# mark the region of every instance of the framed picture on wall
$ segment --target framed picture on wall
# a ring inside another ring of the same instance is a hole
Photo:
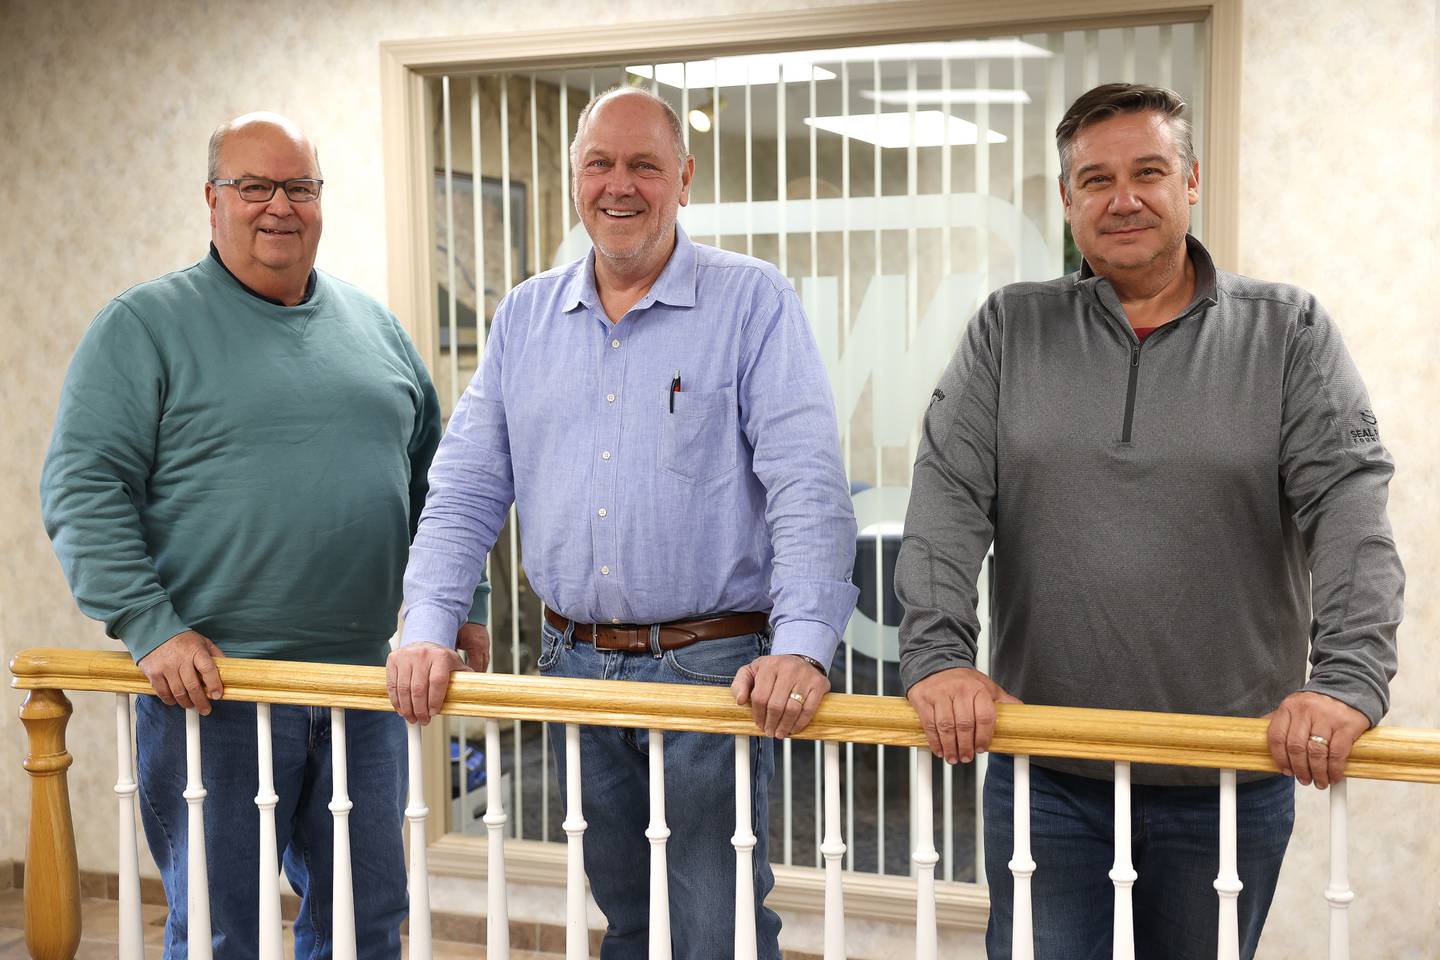
[[[454,251],[449,250],[449,222],[446,209],[446,181],[444,169],[434,171],[432,214],[438,302],[439,342],[442,349],[449,349],[449,260],[453,255],[458,342],[462,351],[473,350],[477,341],[477,287],[483,287],[483,315],[487,324],[507,290],[530,276],[526,240],[528,225],[527,184],[512,180],[508,186],[509,208],[509,284],[506,283],[505,184],[500,178],[480,177],[480,226],[483,237],[483,258],[476,259],[475,178],[470,173],[453,172],[451,176],[454,220]],[[483,270],[483,285],[477,285],[478,271]]]

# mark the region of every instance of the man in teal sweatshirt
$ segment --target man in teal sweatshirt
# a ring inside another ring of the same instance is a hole
[[[210,254],[191,267],[132,288],[105,305],[84,335],[67,374],[41,487],[44,521],[79,606],[125,644],[159,697],[138,699],[137,736],[142,818],[172,906],[166,932],[166,957],[186,957],[187,903],[184,709],[200,712],[213,946],[217,958],[256,956],[259,861],[254,705],[225,701],[215,659],[224,655],[381,666],[394,630],[407,551],[427,491],[426,473],[441,432],[437,396],[422,362],[395,317],[362,291],[313,269],[321,230],[321,173],[314,148],[294,124],[273,114],[251,114],[221,126],[211,139],[206,194],[212,231]],[[366,832],[352,850],[357,941],[361,957],[397,958],[406,898],[402,842],[405,734],[399,716],[351,710],[347,717],[351,819]],[[329,710],[276,706],[272,716],[278,846],[291,884],[305,901],[295,928],[297,957],[328,955],[332,937]],[[457,639],[477,666],[489,655],[484,626],[468,622]],[[471,619],[483,620],[483,585]]]

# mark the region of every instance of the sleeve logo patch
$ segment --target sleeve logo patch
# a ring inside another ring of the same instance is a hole
[[[1372,411],[1368,409],[1360,410],[1359,418],[1369,426],[1348,430],[1350,445],[1361,445],[1380,442],[1380,436],[1377,428],[1378,420]]]

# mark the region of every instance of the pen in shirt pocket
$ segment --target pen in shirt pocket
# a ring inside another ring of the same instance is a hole
[[[676,394],[680,392],[681,388],[681,378],[679,370],[677,368],[670,384],[669,395],[669,411],[672,415],[674,411],[674,399]]]

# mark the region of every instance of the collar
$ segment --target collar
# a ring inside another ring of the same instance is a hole
[[[247,293],[256,298],[281,307],[290,307],[282,301],[266,296],[256,291],[244,283],[230,270],[221,257],[215,244],[211,242],[209,249],[210,255],[233,280]],[[313,295],[317,280],[316,271],[312,268],[308,277],[305,291],[301,299],[295,306],[305,305]]]
[[[698,254],[696,246],[678,222],[675,226],[675,245],[670,258],[650,289],[632,309],[642,309],[658,302],[680,307],[695,307],[698,265]],[[582,304],[593,309],[601,305],[595,281],[595,254],[593,246],[571,278],[563,303],[563,312],[570,312]]]
[[[1214,304],[1218,302],[1218,292],[1217,271],[1211,256],[1201,242],[1192,235],[1186,234],[1186,252],[1196,272],[1196,285],[1193,300],[1179,315],[1183,316],[1202,304]],[[1088,289],[1100,296],[1099,286],[1103,283],[1105,292],[1114,297],[1113,287],[1107,280],[1094,272],[1088,261],[1083,260],[1077,279],[1077,287]]]

